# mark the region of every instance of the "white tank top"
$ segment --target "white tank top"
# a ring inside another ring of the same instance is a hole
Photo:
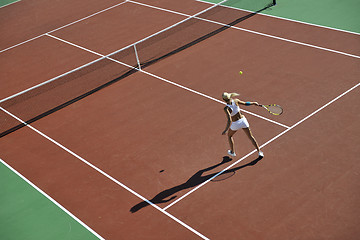
[[[231,116],[233,116],[240,112],[240,107],[237,105],[236,105],[235,101],[231,99],[230,102],[230,104],[225,105],[227,106],[232,110],[231,112]]]

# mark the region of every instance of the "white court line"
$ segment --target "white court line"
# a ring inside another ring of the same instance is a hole
[[[55,200],[43,191],[29,180],[13,168],[0,158],[0,162],[21,178],[31,186],[44,196],[58,207],[63,211],[66,213],[76,221],[90,232],[97,237],[102,240],[106,240],[83,222],[69,211]]]
[[[347,56],[360,59],[360,56],[339,51],[327,48],[301,42],[284,38],[271,35],[243,28],[228,25],[223,23],[198,17],[194,17],[194,18],[211,23],[239,30],[258,35],[282,41],[290,42],[291,43],[300,45],[317,49]],[[135,1],[131,0],[128,1],[128,2],[148,7],[163,11],[170,12],[184,16],[191,16],[186,14],[185,14],[174,11],[170,11],[170,10],[158,7],[155,7],[147,4],[139,3]]]
[[[348,33],[356,35],[360,35],[360,33],[350,31],[336,28],[326,26],[310,23],[297,20],[295,20],[283,17],[261,13],[256,13],[259,15],[267,16],[268,17],[275,18],[292,22],[300,23],[301,24],[313,26],[332,30],[337,31]],[[246,12],[253,13],[253,11],[251,11],[244,9],[234,7],[230,6],[223,5],[223,7],[229,8],[237,10],[245,11]],[[201,0],[194,0],[196,1],[212,5],[214,5],[214,3],[209,2]],[[275,7],[277,6],[273,6],[271,7]]]
[[[96,55],[102,57],[84,65],[60,75],[49,80],[27,89],[1,100],[0,99],[0,103],[32,90],[33,89],[53,81],[59,78],[93,63],[101,60],[105,58],[109,59],[116,62],[131,68],[133,67],[118,61],[109,57],[110,56],[119,52],[124,49],[128,48],[142,42],[151,37],[163,32],[168,29],[179,24],[204,12],[214,7],[213,6],[193,15],[172,25],[166,28],[140,40],[134,43],[119,50],[113,52],[107,55],[106,56],[96,52],[80,46],[70,42],[54,36],[49,33],[45,33],[44,36],[47,36],[63,42],[65,43],[89,52]],[[220,103],[225,104],[225,103],[216,99],[181,85],[170,81],[140,69],[136,69],[141,71],[144,73],[176,86],[205,97],[211,99]],[[272,120],[253,113],[244,109],[243,111],[249,114],[262,119],[286,128],[290,128],[285,125]],[[221,1],[223,2],[227,0]]]
[[[260,148],[262,148],[269,144],[294,128],[322,110],[331,104],[347,94],[356,88],[360,86],[360,82],[348,90],[341,94],[318,109],[301,120],[299,121],[289,128],[285,130],[265,143],[260,146]],[[249,153],[235,162],[218,173],[206,181],[199,185],[182,196],[165,207],[164,206],[163,210],[166,210],[194,192],[215,178],[234,166],[248,157],[252,154],[256,152],[256,150],[253,150],[253,151]]]
[[[0,103],[4,102],[20,95],[30,91],[39,87],[45,85],[58,79],[71,73],[83,68],[99,61],[103,59],[105,59],[105,57],[102,57],[85,64],[78,67],[62,74],[48,80],[34,86],[17,93],[5,98],[0,100]]]
[[[287,129],[273,138],[268,141],[260,146],[260,149],[264,147],[281,136],[300,124],[326,107],[337,100],[345,95],[360,85],[360,82],[358,84],[332,100],[312,113],[296,123],[292,127],[285,126]],[[253,151],[249,153],[217,174],[211,178],[190,191],[170,204],[162,209],[165,210],[172,206],[181,200],[209,182],[213,179],[218,176],[225,171],[237,164],[241,161],[245,159],[257,150],[253,150]],[[136,69],[144,73],[164,81],[184,89],[197,94],[205,97],[220,103],[225,104],[221,101],[191,89],[170,81],[155,75],[139,69]],[[57,37],[51,35],[47,36],[52,37],[58,40],[77,47],[77,45]],[[125,66],[132,67],[128,65],[111,58],[103,56],[109,59]],[[100,56],[102,56],[101,54],[89,50],[89,52],[95,53]],[[82,47],[80,48],[84,50],[88,50],[86,48]]]
[[[77,158],[79,159],[89,165],[89,166],[93,166],[93,168],[101,173],[105,176],[111,179],[117,183],[119,185],[131,192],[138,197],[143,200],[149,203],[154,207],[182,225],[196,234],[204,239],[208,239],[207,238],[196,231],[173,216],[157,206],[157,205],[152,204],[152,203],[121,183],[114,179],[110,176],[101,170],[92,165],[85,160],[79,157]],[[61,145],[54,140],[45,135],[36,129],[29,125],[26,125],[30,128],[39,134],[47,139],[60,147],[74,156],[78,156],[77,155]],[[19,120],[18,118],[13,115],[2,108],[0,108],[3,111]],[[284,133],[291,129],[289,127],[288,129],[284,131]]]
[[[128,2],[128,0],[125,0],[125,1],[107,8],[90,15],[83,18],[70,23],[63,26],[55,29],[43,34],[37,36],[22,42],[4,49],[2,50],[0,50],[0,53],[4,52],[11,49],[19,46],[34,40],[46,35],[46,34],[54,32],[72,25],[74,24],[82,21],[104,12]]]
[[[15,3],[17,3],[23,0],[16,0],[18,1],[11,2],[7,4],[0,7],[1,8],[2,8],[6,7]]]
[[[191,92],[222,104],[227,105],[224,102],[212,97],[205,94],[189,88],[179,84],[166,79],[138,68],[135,68],[137,70],[148,75],[178,87]],[[105,58],[130,68],[134,68],[135,67],[129,65],[107,56],[110,56],[108,55],[103,55],[94,51],[90,50],[86,48],[57,37],[50,34],[45,34],[48,36],[62,42],[89,52],[96,55],[102,57],[94,61],[98,61]],[[290,128],[290,127],[286,125],[272,120],[261,116],[246,110],[242,109],[242,111],[259,118],[278,125],[285,128]],[[60,77],[56,77],[48,81],[54,81],[52,80],[57,79]],[[9,99],[13,97],[11,96],[9,97],[5,99]],[[4,101],[0,100],[0,103]],[[22,92],[29,91],[27,90],[26,90]],[[21,94],[16,94],[19,95]]]
[[[181,224],[182,225],[189,229],[193,232],[195,231],[197,234],[197,232],[171,215],[164,211],[164,210],[153,204],[151,204],[151,205],[170,217]],[[30,128],[39,134],[51,141],[57,145],[75,156],[71,151],[63,147],[59,144],[53,140],[31,126],[27,125]],[[275,138],[262,145],[262,147],[284,134],[294,127],[302,122],[312,115],[309,115],[309,116],[296,124],[291,128],[289,128]],[[118,182],[118,184],[134,194],[145,201],[149,203],[151,203],[151,202],[147,200],[132,190],[128,188],[124,185],[122,183]],[[2,108],[0,108],[0,109],[19,120],[18,118],[13,115]],[[106,177],[113,178],[104,172],[103,172],[99,169],[96,171],[101,171],[103,175],[108,176]],[[198,235],[203,237],[201,238],[206,239],[208,239],[202,235]],[[83,159],[83,160],[79,158],[81,160],[86,162],[84,163],[90,164]],[[113,179],[113,181],[118,181],[115,179]],[[358,85],[353,88],[358,87],[359,83]],[[96,168],[95,170],[97,169],[95,166],[92,166]],[[315,114],[316,112],[312,113]],[[255,151],[256,150],[252,151],[255,152]],[[319,111],[322,109],[318,110]]]
[[[158,79],[168,83],[179,87],[183,89],[194,93],[212,100],[222,104],[225,105],[227,104],[224,102],[214,98],[202,93],[189,88],[176,83],[161,77],[151,73],[141,70],[141,72]],[[290,127],[286,125],[272,120],[256,114],[246,110],[242,109],[241,110],[241,111],[254,116],[258,118],[262,119],[280,126],[286,128],[290,128]]]
[[[309,47],[316,48],[322,50],[331,52],[348,56],[356,58],[360,58],[360,56],[350,54],[343,52],[330,49],[317,46],[287,39],[285,38],[278,37],[267,34],[262,33],[245,29],[227,25],[222,23],[201,18],[195,17],[194,18],[205,21],[232,28],[263,36],[273,38],[279,40],[285,41]],[[186,14],[166,9],[145,4],[130,0],[127,0],[123,2],[108,8],[96,13],[66,25],[62,27],[58,28],[46,33],[25,41],[21,43],[17,44],[5,49],[1,50],[0,49],[0,53],[36,39],[48,34],[71,25],[84,20],[88,18],[115,7],[122,4],[126,2],[129,2],[140,5],[159,10],[176,14],[184,16],[191,17],[191,15]],[[146,40],[146,37],[145,39],[142,40]],[[153,35],[149,36],[150,37]]]
[[[28,127],[40,135],[56,145],[65,151],[84,163],[93,169],[120,186],[147,203],[155,208],[172,219],[203,239],[207,240],[209,239],[188,225],[178,219],[172,215],[151,202],[141,195],[128,187],[108,174],[97,167],[78,155],[61,144],[40,131],[29,124],[25,123],[24,121],[8,111],[1,107],[0,106],[0,110],[1,110],[15,119]],[[70,214],[68,215],[72,216],[74,215]]]

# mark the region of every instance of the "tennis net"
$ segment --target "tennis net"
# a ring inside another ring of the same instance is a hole
[[[0,137],[2,137],[80,100],[137,72],[161,60],[186,49],[211,37],[216,35],[267,8],[274,5],[274,1],[258,0],[224,0],[194,15],[190,16],[179,22],[163,30],[118,51],[100,58],[63,74],[19,93],[4,99],[0,101],[0,107],[21,119],[21,121],[17,120],[4,112],[0,110]],[[248,4],[252,2],[252,9],[248,8],[251,12],[242,12],[232,7],[239,7],[241,2]]]

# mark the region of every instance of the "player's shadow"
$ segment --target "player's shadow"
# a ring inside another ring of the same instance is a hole
[[[231,161],[232,159],[226,156],[224,156],[222,162],[209,167],[198,171],[192,176],[184,183],[161,192],[151,199],[150,200],[141,202],[131,208],[130,212],[134,213],[147,206],[151,204],[156,204],[165,203],[173,200],[177,197],[176,193],[186,189],[194,187],[210,179],[219,173],[219,172],[214,173],[210,174],[204,175],[204,173],[214,169],[221,165]],[[259,161],[263,158],[260,157],[248,163],[241,166],[229,169],[221,173],[219,176],[223,175],[230,173],[234,173],[239,170],[246,167],[253,166]]]

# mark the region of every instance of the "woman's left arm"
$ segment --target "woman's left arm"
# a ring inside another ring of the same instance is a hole
[[[222,135],[226,135],[225,134],[229,128],[231,123],[231,117],[230,113],[227,106],[226,108],[225,106],[224,110],[227,117],[227,124],[225,129],[222,133]]]

